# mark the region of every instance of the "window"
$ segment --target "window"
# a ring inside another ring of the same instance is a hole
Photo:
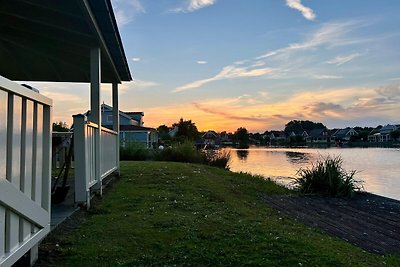
[[[113,115],[107,115],[107,122],[113,122]]]

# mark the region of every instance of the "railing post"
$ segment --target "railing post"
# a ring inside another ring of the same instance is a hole
[[[100,95],[101,79],[101,53],[100,48],[93,48],[90,52],[90,69],[91,89],[90,94],[91,104],[91,121],[98,125],[98,130],[95,131],[95,160],[96,164],[95,169],[95,175],[97,183],[94,187],[98,192],[102,196],[102,190],[101,167],[101,125],[102,121],[101,116],[101,99]]]
[[[119,138],[120,130],[120,124],[119,111],[118,90],[118,83],[113,83],[112,86],[112,92],[113,112],[113,129],[116,133],[117,131],[116,146],[116,163],[118,176],[120,176],[120,136]]]
[[[90,197],[89,178],[88,153],[86,143],[87,132],[87,128],[85,124],[85,116],[81,114],[73,116],[74,131],[73,135],[74,141],[74,147],[75,169],[75,202],[80,203],[86,203],[89,208],[90,204]]]

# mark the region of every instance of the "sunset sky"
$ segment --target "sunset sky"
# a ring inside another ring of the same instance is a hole
[[[239,127],[245,127],[252,132],[262,132],[274,129],[283,129],[285,123],[293,119],[305,119],[322,122],[330,128],[352,126],[375,126],[379,124],[400,123],[400,0],[353,0],[349,1],[327,0],[130,0],[113,0],[114,9],[134,81],[120,85],[120,109],[124,111],[144,111],[145,126],[156,127],[162,124],[170,125],[181,117],[193,120],[200,130],[234,131]],[[85,112],[89,106],[89,84],[71,84],[33,83],[41,92],[54,100],[54,120],[71,123],[73,114]],[[109,85],[103,85],[102,97],[106,103],[111,104],[111,91]]]

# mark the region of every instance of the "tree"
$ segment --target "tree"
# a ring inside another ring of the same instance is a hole
[[[52,127],[53,132],[68,132],[70,131],[69,127],[66,122],[58,121],[60,122],[53,122]]]
[[[249,134],[246,128],[242,127],[241,127],[237,129],[234,134],[234,138],[239,144],[239,148],[248,148],[249,146]]]
[[[325,125],[319,122],[314,122],[307,120],[306,121],[300,120],[292,120],[285,125],[285,130],[283,130],[287,133],[293,132],[296,133],[300,133],[304,131],[306,131],[308,132],[314,129],[325,129],[326,127]]]
[[[400,130],[394,130],[396,131],[392,131],[390,134],[394,141],[395,140],[396,141],[400,136]]]
[[[157,129],[159,137],[162,140],[170,140],[171,138],[169,134],[169,130],[170,130],[168,126],[164,125],[160,125]]]
[[[178,127],[178,130],[176,136],[178,139],[183,139],[192,141],[200,138],[200,135],[195,123],[190,120],[184,120],[182,117],[179,122],[172,125],[172,127]]]

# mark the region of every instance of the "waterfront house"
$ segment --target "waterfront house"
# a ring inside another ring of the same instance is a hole
[[[211,146],[219,146],[221,143],[221,139],[219,134],[212,130],[210,130],[208,131],[202,135],[202,137],[204,145]]]
[[[392,125],[388,124],[388,125],[378,128],[378,127],[371,131],[371,132],[368,137],[368,141],[371,142],[388,142],[393,141],[392,134],[392,132],[399,130],[400,130],[400,125]]]
[[[306,142],[312,144],[330,144],[333,140],[328,130],[329,129],[323,128],[319,129],[315,129],[311,130],[306,138]]]
[[[358,134],[358,133],[354,128],[348,127],[347,127],[343,129],[339,129],[331,136],[337,141],[350,141],[351,137],[353,136],[357,136]]]
[[[277,142],[281,141],[285,141],[286,139],[286,135],[284,131],[271,131],[269,136],[270,138],[271,143],[273,141]]]

